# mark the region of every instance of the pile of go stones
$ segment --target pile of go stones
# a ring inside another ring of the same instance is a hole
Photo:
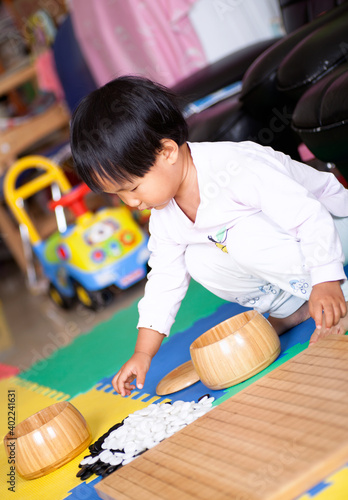
[[[105,477],[124,465],[129,463],[141,454],[157,445],[161,441],[172,435],[206,413],[211,410],[214,398],[204,395],[196,402],[175,401],[173,404],[169,403],[152,404],[131,414],[121,422],[112,427],[94,443],[89,446],[90,454],[83,459],[79,465],[80,469],[76,476],[83,480],[88,479],[93,473]]]

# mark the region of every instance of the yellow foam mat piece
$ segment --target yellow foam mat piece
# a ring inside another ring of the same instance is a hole
[[[0,426],[1,438],[8,432],[8,395],[10,390],[15,390],[15,419],[17,424],[29,416],[54,403],[69,398],[69,396],[50,389],[30,382],[24,381],[17,377],[11,377],[0,381],[0,399],[1,403],[0,422]]]
[[[2,500],[18,499],[33,500],[43,499],[56,500],[61,500],[67,497],[70,490],[81,484],[80,478],[76,478],[79,463],[89,450],[83,452],[77,457],[59,469],[43,477],[32,480],[26,480],[15,474],[15,493],[8,490],[7,475],[10,471],[3,444],[0,449],[0,496]],[[92,442],[97,439],[116,423],[124,419],[127,415],[152,403],[156,402],[159,398],[155,397],[145,402],[142,400],[149,395],[143,395],[138,399],[133,399],[136,394],[131,397],[125,398],[93,388],[91,391],[77,396],[69,401],[82,413],[88,423],[92,434]],[[8,389],[14,389],[16,396],[16,424],[43,408],[55,403],[69,398],[69,396],[38,385],[25,382],[15,377],[0,382],[0,396],[2,404],[0,422],[1,438],[7,433],[7,405],[2,405],[7,399]],[[90,481],[94,480],[97,476],[92,476]]]
[[[345,467],[336,472],[325,479],[324,483],[328,486],[316,494],[312,494],[310,495],[306,494],[301,496],[296,499],[299,500],[347,500],[348,494],[348,467]]]

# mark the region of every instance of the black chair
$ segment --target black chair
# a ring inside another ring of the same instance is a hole
[[[285,27],[291,31],[281,39],[272,43],[248,65],[250,61],[247,56],[245,67],[241,61],[250,48],[230,56],[230,60],[218,63],[216,68],[223,66],[223,71],[215,71],[215,64],[182,82],[174,88],[186,99],[199,98],[205,93],[216,90],[221,82],[226,85],[242,77],[242,89],[240,93],[188,118],[191,140],[205,141],[228,140],[236,141],[253,140],[264,145],[269,145],[299,160],[298,146],[303,141],[319,160],[336,163],[343,175],[348,179],[348,147],[346,143],[348,120],[347,75],[348,49],[348,2],[328,0],[281,0],[280,5],[282,9]]]

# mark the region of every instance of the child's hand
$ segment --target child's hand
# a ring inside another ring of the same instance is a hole
[[[334,281],[330,282],[325,282],[314,285],[309,300],[309,312],[312,318],[314,319],[317,329],[322,329],[323,314],[325,317],[325,325],[327,329],[335,325],[339,322],[340,318],[345,316],[347,312],[347,307],[340,285],[340,281]]]
[[[135,385],[131,385],[134,379],[137,379],[137,388],[142,389],[144,384],[146,375],[150,367],[152,359],[157,352],[165,336],[154,330],[146,328],[139,328],[135,351],[132,357],[124,364],[120,370],[114,377],[112,381],[112,385],[116,391],[123,396],[131,394],[131,391],[135,389]]]
[[[150,355],[144,352],[135,352],[131,358],[124,364],[120,370],[114,377],[112,381],[112,384],[115,390],[122,396],[130,395],[131,391],[135,389],[135,385],[130,385],[136,377],[137,381],[137,388],[142,389],[144,384],[146,375],[150,367],[151,361],[152,359]]]
[[[319,339],[324,338],[330,335],[344,335],[348,330],[348,313],[346,316],[340,319],[337,325],[335,325],[330,328],[326,328],[325,319],[324,315],[321,329],[315,329],[310,339],[309,345],[311,345],[318,341]]]
[[[310,343],[311,344],[324,337],[332,333],[341,333],[334,328],[347,314],[347,307],[340,285],[339,281],[321,283],[314,286],[309,301],[309,312],[311,316],[315,321],[316,329],[311,338]]]

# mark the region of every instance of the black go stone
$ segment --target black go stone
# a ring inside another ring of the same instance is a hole
[[[99,451],[93,446],[89,448],[90,453],[93,458],[95,455],[100,453],[100,451]]]
[[[85,473],[90,471],[92,466],[91,466],[88,464],[85,465],[81,467],[81,468],[76,475],[76,477],[80,477],[80,479],[83,475]]]
[[[91,469],[90,470],[86,470],[80,477],[81,480],[87,480],[93,473]]]
[[[93,449],[95,450],[91,452],[91,454],[93,458],[100,454],[101,450]]]
[[[206,394],[202,396],[198,399],[198,402],[200,402],[203,398],[208,397],[209,399],[210,395],[211,394]]]
[[[116,424],[109,429],[108,434],[108,435],[113,431],[117,429],[123,425],[123,423],[118,423]]]
[[[93,463],[92,472],[95,474],[100,475],[108,468],[109,464],[106,464],[100,461],[99,461],[94,464]]]
[[[95,455],[100,453],[102,450],[102,445],[104,441],[104,439],[102,440],[98,439],[94,444],[92,453]]]
[[[122,465],[123,464],[120,464],[116,465],[112,465],[107,468],[102,475],[103,478],[107,477],[110,474],[119,469]]]

